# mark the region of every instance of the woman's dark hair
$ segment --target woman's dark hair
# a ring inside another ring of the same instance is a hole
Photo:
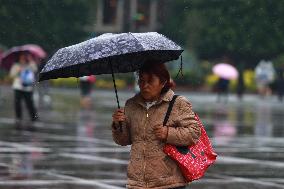
[[[140,68],[138,72],[139,76],[143,73],[146,73],[152,75],[152,74],[158,77],[160,81],[160,82],[164,83],[165,81],[165,86],[162,88],[161,93],[161,94],[165,93],[171,88],[175,85],[173,83],[171,80],[170,74],[166,67],[164,63],[147,62]]]

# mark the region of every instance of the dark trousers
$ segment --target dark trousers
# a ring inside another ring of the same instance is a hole
[[[33,97],[33,93],[32,91],[30,92],[18,90],[14,90],[14,97],[16,118],[20,120],[22,119],[22,101],[24,100],[28,110],[30,117],[31,121],[35,121],[37,119],[37,115],[36,110],[34,104]]]
[[[89,96],[91,94],[92,88],[92,83],[88,81],[80,81],[81,96]]]

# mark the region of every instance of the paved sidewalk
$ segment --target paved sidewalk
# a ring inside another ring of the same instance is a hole
[[[79,102],[79,90],[60,89],[51,89],[52,108],[40,108],[41,121],[34,124],[37,132],[21,131],[15,131],[12,107],[12,91],[6,87],[0,87],[4,100],[1,105],[0,120],[0,188],[10,189],[14,188],[35,189],[66,189],[73,188],[87,189],[91,188],[102,189],[116,189],[125,188],[126,178],[126,169],[129,155],[130,147],[122,147],[115,145],[111,138],[110,125],[111,115],[116,106],[115,93],[111,90],[95,90],[92,97],[94,105],[91,110],[80,109]],[[213,189],[228,188],[245,189],[249,188],[256,189],[277,189],[284,188],[284,105],[278,102],[276,97],[261,99],[255,95],[245,95],[243,101],[239,102],[235,95],[230,95],[228,103],[216,103],[216,94],[177,92],[189,98],[193,105],[194,110],[199,113],[208,133],[219,156],[216,164],[210,167],[204,178],[192,183],[191,189],[209,188]],[[125,100],[134,94],[132,91],[119,91],[118,95],[123,106]],[[32,123],[25,121],[27,126]]]

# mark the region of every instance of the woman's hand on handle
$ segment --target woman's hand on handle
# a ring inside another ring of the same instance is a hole
[[[113,114],[112,116],[113,118],[113,122],[117,124],[120,122],[122,122],[126,120],[126,117],[124,112],[124,108],[119,108],[121,109],[116,109]]]

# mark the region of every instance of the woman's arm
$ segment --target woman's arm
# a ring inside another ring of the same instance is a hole
[[[130,145],[132,144],[131,140],[130,129],[130,124],[127,118],[127,103],[126,101],[125,112],[124,109],[119,109],[114,112],[113,116],[112,131],[112,135],[114,142],[118,144],[123,146]],[[120,128],[121,126],[122,130]]]
[[[19,75],[21,71],[21,67],[19,65],[15,64],[14,64],[11,69],[9,73],[9,75],[11,78],[15,78],[15,77],[19,76]]]
[[[176,106],[175,111],[178,111],[176,115],[177,115],[177,118],[175,118],[175,123],[174,127],[169,127],[168,130],[167,143],[179,146],[186,146],[195,144],[198,140],[201,134],[201,131],[199,126],[195,118],[194,112],[192,111],[192,107],[189,101],[184,97],[178,97],[174,106]]]
[[[121,122],[122,130],[123,131],[120,131],[120,127],[118,123],[113,122],[112,127],[112,135],[114,142],[122,146],[131,145],[130,133],[130,129],[126,121],[125,122]]]
[[[34,73],[36,73],[38,70],[36,63],[33,61],[29,63],[29,65]]]

